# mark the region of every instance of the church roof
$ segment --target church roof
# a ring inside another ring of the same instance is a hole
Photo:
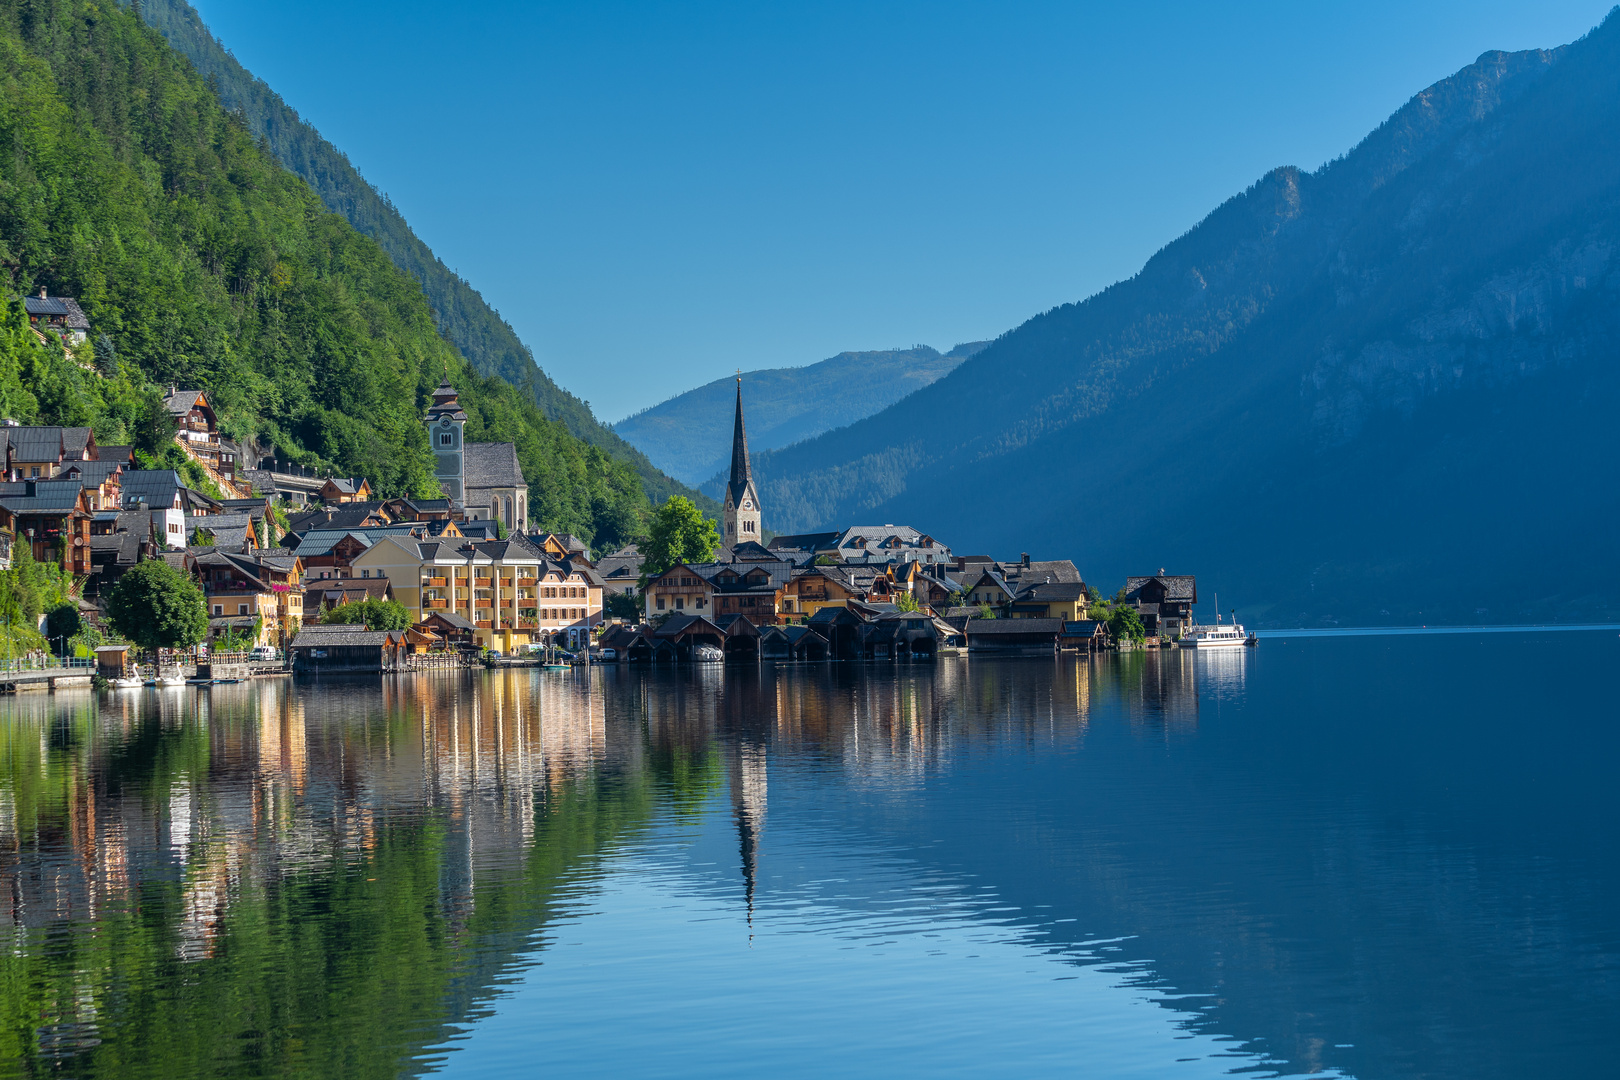
[[[737,393],[732,460],[728,489],[733,506],[740,506],[745,493],[752,483],[751,466],[747,445],[741,393],[741,378],[737,383]]]

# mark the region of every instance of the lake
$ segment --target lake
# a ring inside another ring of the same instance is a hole
[[[1609,681],[1620,669],[1620,635],[1594,632],[1274,638],[1249,651],[1136,653],[1059,661],[944,658],[936,665],[436,673],[361,683],[263,682],[207,688],[19,696],[0,700],[0,871],[9,902],[8,947],[0,964],[0,1073],[22,1076],[734,1076],[917,1075],[1501,1077],[1616,1075],[1613,1026],[1620,1011],[1620,717]]]

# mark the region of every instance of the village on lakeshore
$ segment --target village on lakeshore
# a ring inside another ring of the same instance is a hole
[[[964,554],[915,526],[884,523],[799,535],[769,535],[751,466],[739,378],[731,463],[719,526],[696,517],[710,539],[661,564],[635,545],[594,553],[576,536],[529,532],[529,494],[513,443],[466,442],[467,415],[448,381],[437,388],[422,420],[432,448],[441,499],[376,498],[367,479],[324,476],[276,460],[273,449],[222,436],[207,392],[171,386],[165,399],[183,469],[140,468],[133,446],[99,446],[89,428],[0,426],[6,473],[0,488],[0,567],[10,570],[19,540],[35,562],[55,563],[78,584],[76,603],[86,626],[106,627],[106,600],[127,571],[157,559],[197,584],[208,627],[194,654],[242,654],[298,672],[382,671],[575,654],[582,660],[633,662],[919,660],[964,653],[1037,655],[1173,645],[1195,630],[1196,580],[1162,571],[1131,578],[1106,600],[1070,560]],[[83,335],[89,328],[73,300],[42,295],[26,300],[35,331]],[[400,613],[387,627],[370,625],[377,604]]]

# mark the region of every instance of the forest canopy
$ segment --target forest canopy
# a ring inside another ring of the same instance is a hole
[[[583,443],[509,383],[478,375],[440,334],[419,284],[277,162],[163,37],[115,3],[0,1],[0,284],[12,297],[0,314],[0,409],[18,421],[92,426],[99,441],[155,449],[166,437],[160,395],[172,384],[209,391],[226,434],[240,441],[257,437],[303,465],[369,478],[379,495],[438,495],[421,415],[430,391],[448,374],[470,416],[469,439],[514,441],[530,492],[531,522],[537,528],[574,533],[601,548],[636,536],[649,507],[635,468]],[[93,327],[91,340],[70,353],[34,339],[15,296],[41,288],[78,299]]]

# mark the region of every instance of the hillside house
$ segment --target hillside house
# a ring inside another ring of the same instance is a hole
[[[166,410],[176,426],[175,440],[206,466],[221,473],[220,446],[217,417],[206,395],[202,391],[171,388],[164,400]]]
[[[6,454],[5,480],[12,482],[54,479],[63,463],[94,460],[98,454],[93,434],[89,428],[8,425],[0,429],[0,434],[4,439]]]
[[[24,297],[24,305],[30,328],[44,341],[49,334],[68,346],[80,344],[88,339],[91,328],[85,313],[74,298],[48,295],[46,287],[41,286],[36,294]]]
[[[371,490],[368,481],[364,478],[334,478],[328,478],[318,493],[318,497],[328,506],[355,503],[371,503]]]
[[[30,555],[38,562],[57,562],[64,571],[81,576],[91,573],[90,527],[93,516],[85,490],[74,480],[27,481],[0,484],[0,506],[11,515],[13,536],[29,544]]]

